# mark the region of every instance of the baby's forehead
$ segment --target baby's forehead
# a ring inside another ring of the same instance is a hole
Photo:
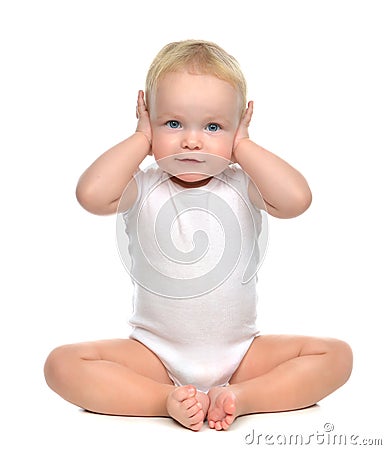
[[[231,87],[236,91],[242,93],[239,85],[230,78],[221,77],[213,71],[199,70],[191,67],[187,67],[176,70],[170,70],[165,72],[161,74],[155,82],[153,87],[153,91],[155,91],[161,87],[164,88],[168,85],[163,82],[167,79],[172,79],[173,81],[187,75],[192,77],[192,79],[197,78],[204,77],[208,77],[208,79],[218,80],[221,83],[225,83]]]
[[[212,106],[216,109],[217,106],[221,108],[228,100],[227,109],[230,101],[237,110],[244,108],[242,104],[242,94],[239,88],[228,80],[223,79],[211,73],[183,70],[185,71],[171,71],[164,74],[159,78],[157,83],[153,87],[152,91],[147,93],[148,107],[154,106],[169,105],[171,106],[186,105],[187,99],[194,102],[201,102],[202,105]]]

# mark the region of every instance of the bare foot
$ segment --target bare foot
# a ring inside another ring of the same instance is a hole
[[[214,387],[207,393],[210,400],[210,405],[207,418],[208,422],[210,428],[218,430],[227,430],[236,418],[236,395],[227,387]]]
[[[204,392],[197,391],[195,387],[191,385],[178,387],[168,395],[166,406],[169,415],[185,427],[195,431],[199,431],[203,425],[209,406],[209,398]]]

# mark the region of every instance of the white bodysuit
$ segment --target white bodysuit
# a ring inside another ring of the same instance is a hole
[[[131,338],[140,341],[156,354],[164,364],[172,381],[177,385],[192,384],[205,393],[213,386],[226,385],[237,368],[253,340],[259,333],[256,322],[257,291],[257,268],[262,256],[257,241],[261,232],[263,213],[251,204],[248,198],[248,177],[238,165],[230,166],[201,188],[183,188],[171,180],[169,174],[153,164],[144,171],[139,171],[135,174],[138,196],[133,206],[122,215],[128,238],[128,268],[134,284],[133,313],[130,322],[132,329]]]

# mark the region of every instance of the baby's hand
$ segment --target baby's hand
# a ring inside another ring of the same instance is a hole
[[[144,93],[141,89],[138,93],[137,105],[136,110],[136,116],[138,120],[136,132],[140,132],[144,134],[148,140],[151,146],[152,140],[152,133],[149,114],[144,99]],[[152,154],[151,148],[148,154]]]
[[[249,101],[248,104],[247,108],[242,118],[241,118],[239,126],[236,132],[233,146],[233,150],[235,150],[240,141],[244,139],[249,138],[249,135],[248,128],[250,124],[253,112],[253,101]],[[237,162],[235,159],[234,154],[232,154],[232,161]]]

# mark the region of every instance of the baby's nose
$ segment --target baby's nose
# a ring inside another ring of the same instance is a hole
[[[182,143],[182,148],[192,150],[197,150],[201,149],[203,145],[201,137],[199,133],[195,131],[188,131],[190,132],[186,132],[183,138]]]

